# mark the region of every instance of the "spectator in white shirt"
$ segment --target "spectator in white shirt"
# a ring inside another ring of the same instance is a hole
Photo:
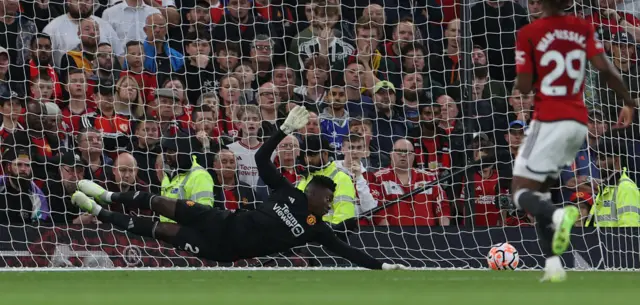
[[[102,18],[110,24],[116,32],[119,38],[124,41],[143,41],[146,37],[144,29],[146,19],[149,15],[156,14],[160,14],[159,10],[148,5],[142,0],[125,0],[104,11]]]
[[[356,205],[357,213],[360,214],[364,213],[376,207],[378,203],[371,193],[367,179],[365,178],[366,170],[361,161],[367,154],[367,149],[365,143],[364,137],[357,134],[351,134],[350,136],[344,137],[341,150],[344,156],[344,160],[335,161],[337,168],[347,172],[351,177],[354,182],[357,193],[358,200],[358,204]]]
[[[166,18],[169,26],[179,26],[181,23],[181,19],[180,14],[176,8],[176,0],[143,0],[146,5],[150,6],[159,10],[162,15]],[[109,0],[109,6],[114,6],[124,1],[122,0]]]
[[[124,53],[124,42],[118,36],[109,23],[100,18],[93,15],[93,0],[68,0],[67,5],[67,14],[58,17],[53,20],[42,31],[51,37],[54,62],[58,68],[63,55],[80,44],[80,38],[77,31],[79,22],[81,19],[91,18],[97,22],[100,30],[100,42],[108,42],[113,48],[114,53],[119,56]]]

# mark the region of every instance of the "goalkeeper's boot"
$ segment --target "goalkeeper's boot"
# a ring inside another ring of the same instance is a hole
[[[555,230],[552,241],[552,250],[555,255],[560,255],[564,253],[569,246],[570,242],[571,229],[572,229],[579,216],[579,210],[574,206],[568,206],[560,210],[555,212],[558,219],[553,219],[553,223],[555,227]]]
[[[540,281],[543,282],[562,282],[566,280],[567,274],[563,267],[559,256],[554,256],[546,259],[544,271],[545,273],[543,277]]]
[[[87,195],[94,198],[101,203],[110,203],[107,197],[107,191],[102,187],[96,183],[86,179],[78,182],[78,190]]]
[[[101,210],[101,206],[92,199],[82,192],[77,191],[72,195],[71,200],[72,204],[76,206],[81,210],[93,214],[91,215],[96,215]]]

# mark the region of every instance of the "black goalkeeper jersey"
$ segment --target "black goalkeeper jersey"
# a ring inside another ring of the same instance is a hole
[[[310,214],[306,194],[294,187],[276,168],[270,159],[279,142],[286,136],[282,131],[278,130],[258,151],[255,157],[260,177],[274,191],[267,202],[260,204],[256,210],[237,212],[231,215],[226,221],[226,252],[232,255],[234,259],[252,258],[286,251],[293,247],[304,245],[311,242],[317,242],[336,254],[345,258],[360,266],[371,269],[381,269],[382,263],[363,252],[348,245],[337,237],[330,226],[322,221],[321,217]]]

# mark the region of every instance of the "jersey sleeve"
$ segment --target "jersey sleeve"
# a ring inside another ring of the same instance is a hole
[[[586,47],[587,59],[590,59],[595,56],[605,52],[604,49],[603,45],[597,38],[595,30],[593,26],[589,24],[588,25],[589,31],[586,38]]]
[[[344,258],[361,267],[377,270],[382,269],[382,262],[381,262],[364,252],[349,245],[337,237],[333,231],[327,226],[323,224],[323,227],[318,234],[317,240],[323,247],[339,256]]]
[[[516,69],[517,73],[534,73],[533,52],[533,47],[528,37],[527,32],[528,27],[526,27],[517,33],[516,50],[515,54],[516,58]]]

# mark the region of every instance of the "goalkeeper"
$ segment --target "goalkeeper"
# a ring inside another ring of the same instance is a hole
[[[336,254],[345,258],[360,266],[371,269],[395,270],[407,268],[402,265],[383,263],[341,241],[327,224],[322,221],[322,217],[329,211],[333,200],[333,193],[336,186],[332,180],[324,176],[317,176],[312,179],[304,191],[298,190],[283,177],[269,159],[281,140],[288,134],[305,126],[308,121],[308,112],[303,108],[298,106],[293,109],[281,127],[256,153],[256,162],[260,176],[271,188],[275,190],[267,202],[259,206],[257,210],[231,212],[197,204],[191,201],[171,199],[142,192],[111,193],[89,180],[83,180],[78,183],[78,191],[72,197],[72,203],[96,216],[100,220],[138,235],[152,237],[169,243],[181,250],[189,251],[197,256],[216,261],[227,262],[273,254],[312,242],[317,242]],[[146,207],[177,222],[165,223],[108,211],[86,195],[96,198],[100,203],[120,202],[132,208]]]

